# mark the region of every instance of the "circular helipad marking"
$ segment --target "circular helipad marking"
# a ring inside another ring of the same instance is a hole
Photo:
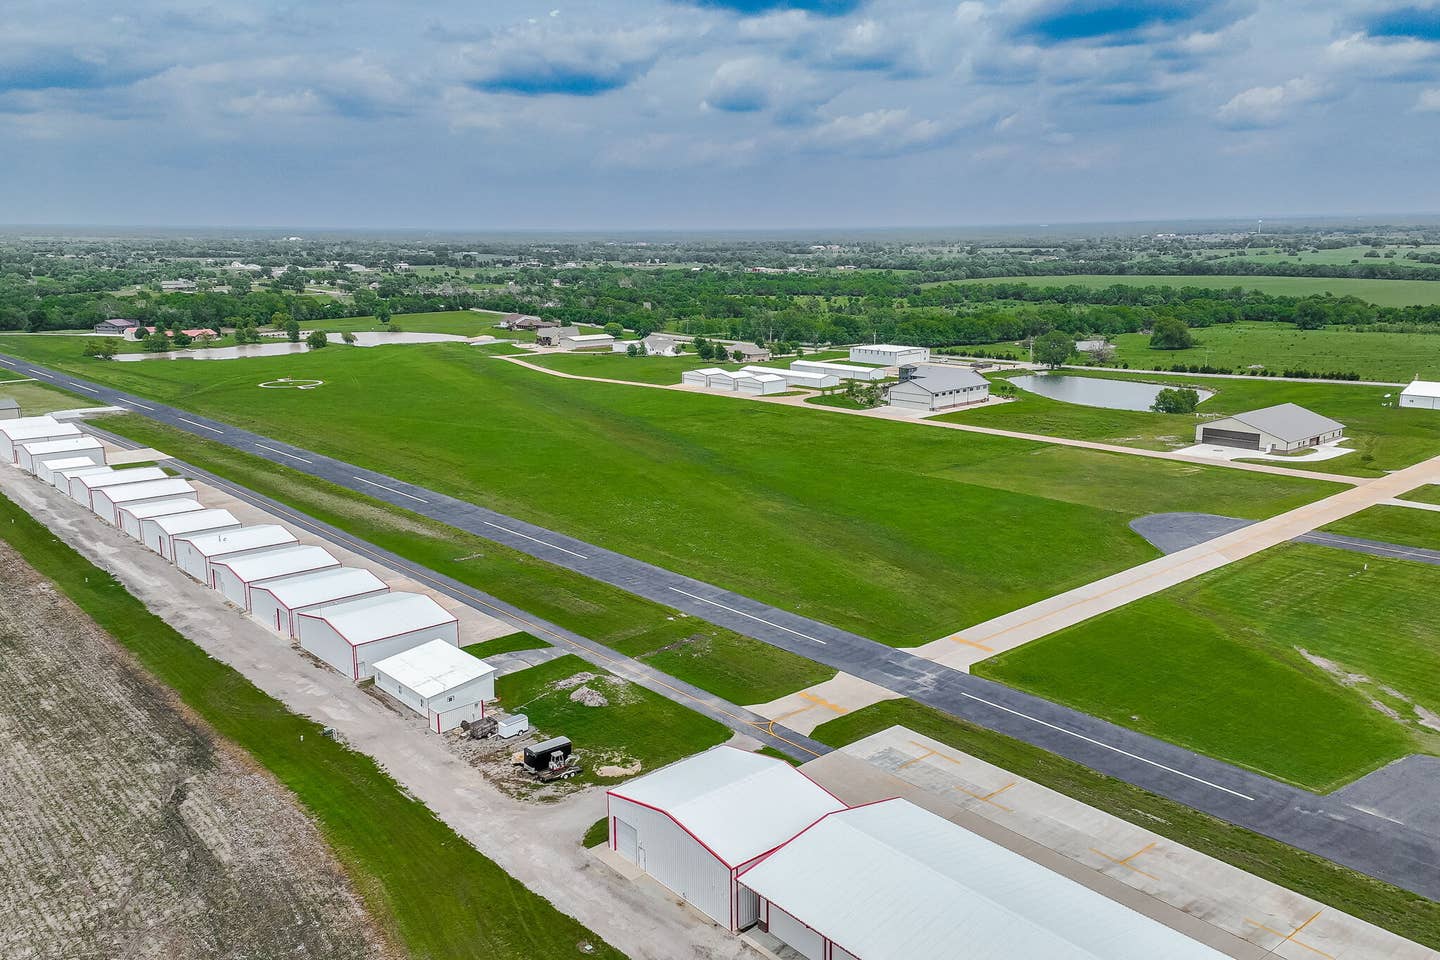
[[[275,389],[291,388],[305,390],[312,389],[324,384],[323,380],[280,378],[280,379],[264,382],[258,385],[260,388]]]

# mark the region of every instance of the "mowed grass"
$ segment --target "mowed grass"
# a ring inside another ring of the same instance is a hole
[[[1191,386],[1213,391],[1215,395],[1201,404],[1196,415],[1170,415],[1139,411],[1113,410],[1055,401],[1018,388],[1013,403],[944,415],[940,419],[982,426],[1161,450],[1176,449],[1194,444],[1196,426],[1208,420],[1290,401],[1344,423],[1351,455],[1313,463],[1291,462],[1280,464],[1294,469],[1361,477],[1376,477],[1440,454],[1440,412],[1390,406],[1385,394],[1395,394],[1394,388],[1346,384],[1326,384],[1255,379],[1198,378],[1179,374],[1143,374],[1066,370],[1065,375],[1129,379],[1174,386]]]
[[[1039,287],[1058,287],[1075,286],[1090,289],[1103,289],[1114,285],[1156,287],[1256,290],[1267,294],[1300,297],[1316,295],[1353,296],[1381,306],[1426,305],[1440,303],[1440,282],[1425,280],[1382,280],[1372,279],[1221,275],[1188,276],[1184,275],[1063,275],[1047,276],[991,278],[941,282],[970,284],[1019,283]]]
[[[1380,505],[1367,509],[1321,528],[1323,532],[1387,542],[1407,546],[1440,551],[1440,512],[1405,507]]]
[[[137,372],[100,362],[75,365],[92,376],[535,522],[895,645],[917,644],[1154,557],[1156,551],[1126,527],[1131,518],[1160,510],[1197,510],[1259,519],[1334,492],[1333,484],[1170,463],[720,397],[553,378],[449,343],[408,351],[329,350],[287,357],[226,362],[219,370],[170,363]],[[326,386],[310,391],[259,390],[255,385],[282,375],[323,379]]]
[[[602,776],[596,768],[603,763],[625,767],[628,761],[640,761],[643,770],[652,770],[724,742],[732,736],[729,729],[708,717],[679,707],[655,693],[616,677],[571,654],[496,679],[496,694],[507,713],[524,713],[540,736],[568,736],[584,758],[580,782],[614,783],[634,774]],[[608,701],[605,705],[588,706],[573,696],[582,685]],[[588,674],[595,678],[578,684],[573,678]]]
[[[1440,647],[1434,642],[1440,625],[1432,600],[1440,586],[1440,567],[1368,556],[1328,547],[1288,543],[977,664],[975,672],[1204,753],[1315,790],[1331,790],[1411,752],[1440,752],[1440,733],[1420,721],[1440,712]]]
[[[790,356],[752,364],[703,360],[691,352],[677,357],[631,357],[626,354],[608,353],[557,353],[525,358],[527,362],[568,374],[651,384],[679,384],[684,371],[700,368],[716,367],[727,370],[738,370],[749,365],[780,368],[787,368],[796,359],[843,361],[849,355],[844,351],[825,351],[798,357]]]
[[[0,396],[14,399],[20,406],[20,416],[25,417],[36,416],[50,413],[56,411],[96,405],[93,397],[89,400],[35,383],[18,383],[0,384]]]
[[[835,671],[802,657],[772,647],[487,540],[248,454],[141,417],[129,415],[105,418],[103,427],[182,459],[430,569],[511,603],[528,613],[641,660],[738,704],[765,702],[834,677]],[[547,643],[566,646],[568,640],[535,624],[530,628]],[[691,656],[693,650],[705,650],[705,657]],[[497,644],[513,639],[509,637],[488,641]]]
[[[1440,485],[1428,484],[1402,495],[1400,499],[1432,504],[1440,504]]]
[[[502,313],[461,310],[426,313],[393,314],[389,324],[382,323],[374,316],[304,321],[300,324],[303,330],[320,329],[330,332],[383,332],[398,326],[405,332],[450,334],[471,337],[483,335],[508,336],[510,332],[496,329],[494,325],[504,317]]]
[[[1177,351],[1151,349],[1145,334],[1124,334],[1114,338],[1117,360],[1128,363],[1132,368],[1163,369],[1175,364],[1202,365],[1239,370],[1258,363],[1275,372],[1293,369],[1321,372],[1354,372],[1363,379],[1407,383],[1416,377],[1440,380],[1440,335],[1358,332],[1342,329],[1300,330],[1287,323],[1238,323],[1217,325],[1193,330],[1197,346]]]
[[[618,959],[622,954],[602,944],[591,932],[510,877],[401,788],[370,758],[323,735],[320,724],[292,713],[228,666],[210,656],[149,611],[118,582],[69,548],[10,500],[0,496],[0,535],[154,675],[222,736],[236,743],[291,791],[318,826],[382,927],[403,945],[408,956],[432,960],[512,958],[518,960],[573,957],[581,939],[596,944],[599,955]]]
[[[1200,852],[1430,947],[1440,948],[1440,904],[1283,843],[1230,824],[1148,791],[1097,773],[1077,763],[947,715],[911,700],[894,700],[874,704],[818,726],[812,736],[837,748],[899,724]]]
[[[540,649],[550,646],[548,642],[527,632],[519,632],[494,638],[464,647],[465,651],[475,657],[483,659],[487,657],[505,653]]]

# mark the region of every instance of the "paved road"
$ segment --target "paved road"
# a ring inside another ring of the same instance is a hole
[[[213,420],[48,370],[0,353],[0,365],[234,447],[478,535],[860,677],[962,719],[1034,745],[1215,816],[1440,901],[1440,838],[1353,808],[1335,798],[1318,796],[1012,689],[525,522],[399,480]],[[395,557],[412,575],[416,567]]]

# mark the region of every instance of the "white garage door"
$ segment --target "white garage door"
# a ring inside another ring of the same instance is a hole
[[[930,400],[918,400],[901,397],[892,396],[890,400],[891,405],[899,408],[928,411],[932,409]]]
[[[638,863],[637,838],[637,832],[635,827],[617,818],[615,821],[616,845],[617,852],[625,859],[633,863]]]
[[[824,940],[818,933],[772,904],[768,906],[769,918],[769,932],[809,960],[824,960]]]

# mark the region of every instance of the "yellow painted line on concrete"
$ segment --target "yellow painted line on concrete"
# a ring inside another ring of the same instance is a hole
[[[1324,912],[1318,911],[1292,930],[1289,934],[1285,934],[1266,925],[1247,918],[1244,922],[1260,929],[1281,937],[1281,944],[1290,943],[1312,952],[1329,960],[1337,960],[1334,956],[1308,944],[1298,939],[1298,935]],[[1277,943],[1276,948],[1272,948],[1270,953],[1279,948]]]
[[[1094,853],[1112,863],[1159,882],[1159,878],[1152,874],[1140,869],[1134,865],[1134,861],[1142,855],[1148,852],[1156,846],[1156,842],[1152,841],[1137,851],[1123,858],[1117,858],[1094,847],[1088,848]]]

